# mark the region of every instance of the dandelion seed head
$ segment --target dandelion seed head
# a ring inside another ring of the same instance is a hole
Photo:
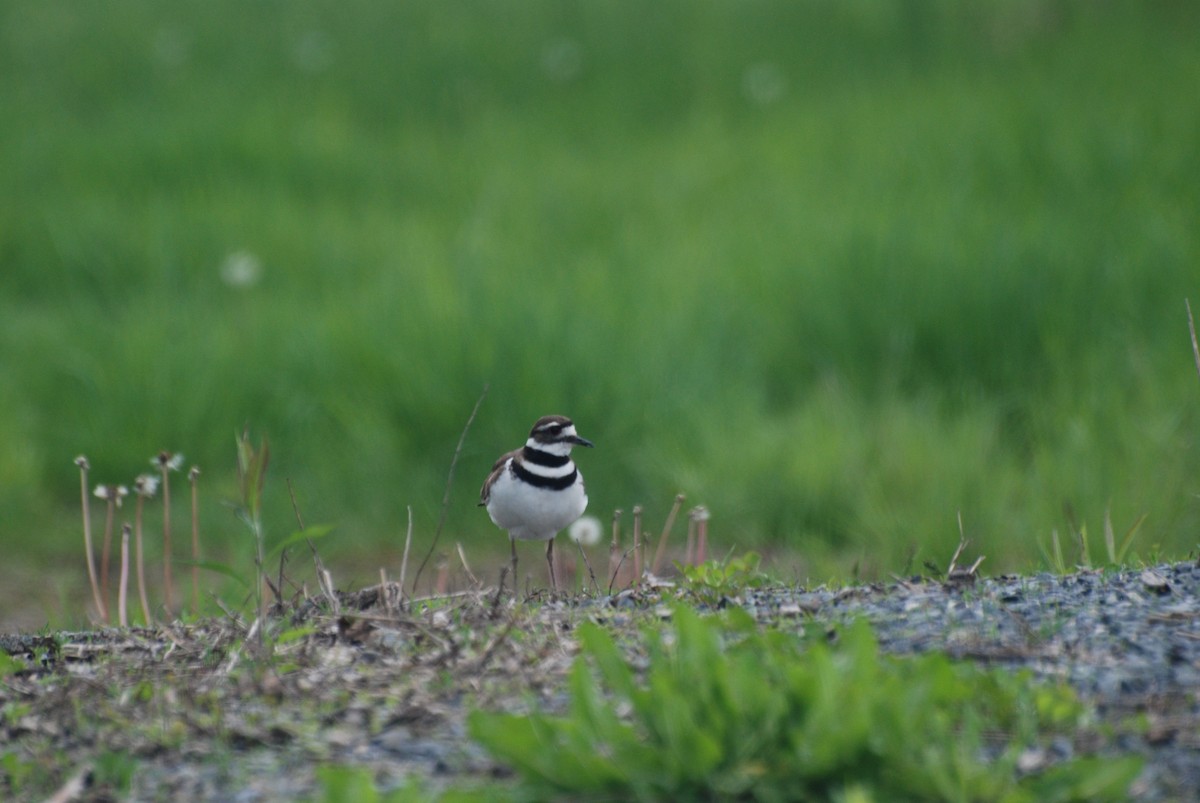
[[[96,486],[94,492],[95,496],[106,501],[115,502],[116,506],[120,507],[123,499],[129,492],[128,488],[123,485],[108,485],[103,484]]]
[[[569,38],[559,38],[550,42],[543,47],[541,54],[541,67],[543,71],[549,78],[557,83],[566,84],[578,77],[581,72],[583,64],[583,49],[577,41]]]
[[[141,474],[134,480],[134,491],[140,496],[148,498],[154,496],[157,491],[159,480],[157,476],[150,474]]]
[[[589,546],[599,543],[603,535],[601,522],[593,516],[583,516],[571,524],[568,529],[568,538],[584,546]]]
[[[181,453],[172,453],[164,450],[150,460],[151,465],[155,466],[163,471],[179,471],[184,461],[184,455]]]
[[[744,96],[753,103],[759,106],[767,106],[773,104],[783,98],[788,88],[786,76],[778,66],[771,63],[764,62],[752,65],[745,70],[742,77],[742,91]]]
[[[229,287],[241,289],[249,288],[259,283],[263,272],[262,262],[256,255],[248,251],[241,250],[229,254],[219,267],[220,278]]]

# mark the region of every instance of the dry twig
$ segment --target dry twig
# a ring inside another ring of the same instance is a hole
[[[93,601],[99,616],[107,621],[108,617],[107,609],[98,584],[91,535],[90,512],[87,475],[90,466],[86,456],[80,455],[75,460],[75,464],[80,468],[81,476],[81,500],[86,558],[88,574],[93,596]]]
[[[1198,343],[1196,331],[1189,300],[1185,299],[1185,304],[1187,311],[1190,337],[1198,375],[1200,375],[1200,343]]]
[[[669,533],[673,526],[679,511],[686,498],[684,494],[680,493],[676,497],[672,508],[667,518],[661,535],[659,539],[650,571],[653,575],[658,573],[661,561],[664,555],[666,543]]]
[[[412,590],[414,594],[421,575],[434,552],[442,531],[448,510],[455,469],[459,458],[468,432],[489,390],[489,385],[485,384],[484,388],[473,409],[463,429],[454,453],[448,473],[440,516],[433,540],[426,555],[417,571],[413,581]]]

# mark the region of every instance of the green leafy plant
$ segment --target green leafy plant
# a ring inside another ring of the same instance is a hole
[[[845,628],[838,645],[778,632],[759,633],[751,617],[737,610],[722,620],[704,618],[683,607],[675,608],[673,629],[645,631],[646,668],[640,678],[609,633],[587,623],[578,630],[583,652],[570,677],[571,702],[567,716],[500,714],[474,711],[468,720],[472,736],[520,775],[521,792],[537,799],[715,800],[1068,800],[1121,798],[1140,769],[1140,758],[1068,762],[1042,774],[1019,777],[1016,759],[1045,731],[1078,725],[1083,710],[1067,688],[1034,686],[1026,675],[984,671],[937,654],[909,658],[883,657],[866,623]]]
[[[724,560],[712,560],[696,565],[687,565],[675,564],[683,580],[683,586],[702,601],[712,603],[719,601],[721,597],[735,595],[741,588],[762,586],[770,580],[766,575],[758,570],[762,557],[756,552],[751,551],[736,557],[727,556]]]

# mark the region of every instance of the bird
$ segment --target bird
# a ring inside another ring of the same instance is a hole
[[[573,446],[594,447],[592,442],[578,435],[571,418],[560,415],[549,415],[538,419],[531,429],[525,444],[522,448],[504,454],[497,459],[481,490],[479,506],[485,507],[492,521],[509,534],[511,549],[511,567],[515,584],[517,575],[516,540],[542,540],[547,542],[546,554],[552,590],[557,590],[553,561],[553,545],[556,534],[577,520],[586,510],[588,500],[582,475],[570,457]]]

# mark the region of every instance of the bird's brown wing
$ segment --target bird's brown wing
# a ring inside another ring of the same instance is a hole
[[[521,450],[519,449],[504,454],[498,458],[494,464],[490,473],[481,488],[479,506],[485,506],[489,500],[492,487],[503,471],[507,462],[512,458],[519,454]]]

